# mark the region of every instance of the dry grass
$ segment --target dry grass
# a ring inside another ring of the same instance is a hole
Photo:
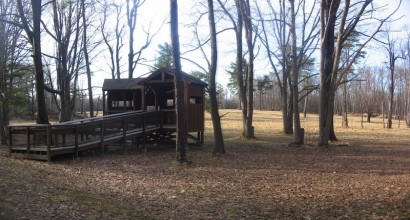
[[[190,165],[181,165],[174,161],[175,155],[172,147],[152,150],[146,153],[131,150],[128,154],[114,152],[103,157],[92,155],[75,160],[68,158],[62,158],[51,163],[23,160],[16,160],[6,157],[4,150],[0,157],[0,219],[187,219],[406,219],[410,218],[410,130],[405,128],[404,123],[399,129],[395,120],[394,129],[382,129],[381,119],[376,119],[371,123],[364,123],[364,129],[360,124],[360,118],[350,118],[350,129],[341,128],[341,119],[336,117],[336,132],[340,141],[325,149],[308,146],[290,149],[287,145],[293,137],[281,134],[281,112],[265,112],[255,111],[254,124],[257,138],[253,140],[245,140],[239,137],[241,130],[241,119],[240,112],[236,110],[222,110],[229,113],[222,119],[227,154],[223,155],[212,155],[212,128],[208,115],[206,122],[206,142],[202,148],[195,148],[188,151],[188,158],[194,162]],[[317,116],[310,115],[302,120],[302,125],[305,129],[307,143],[314,143],[317,136]]]

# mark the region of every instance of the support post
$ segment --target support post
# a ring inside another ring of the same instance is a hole
[[[75,153],[74,151],[75,155],[75,158],[78,158],[78,144],[79,146],[78,137],[78,125],[75,125]]]
[[[146,134],[145,129],[146,131],[145,127],[146,129],[146,124],[145,115],[147,114],[142,114],[142,134],[143,144],[143,148],[146,149]]]
[[[8,130],[9,144],[9,155],[11,158],[12,150],[12,143],[13,145],[12,138],[12,130],[11,126],[8,126]]]
[[[26,128],[26,137],[27,141],[26,139],[27,143],[27,153],[26,151],[27,155],[29,152],[31,143],[30,138],[30,128],[28,125]]]
[[[123,116],[122,124],[123,130],[122,128],[123,134],[123,151],[126,152],[127,150],[127,145],[126,147],[127,143],[126,135],[127,129],[126,116]]]
[[[51,125],[48,125],[46,129],[47,145],[47,161],[50,162],[51,160],[51,153],[52,137],[52,132]]]

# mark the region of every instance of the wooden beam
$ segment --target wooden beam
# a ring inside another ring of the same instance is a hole
[[[142,87],[141,92],[141,109],[142,111],[146,110],[145,101],[145,85],[144,83],[140,86]]]

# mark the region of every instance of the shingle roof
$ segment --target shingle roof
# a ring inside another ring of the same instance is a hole
[[[139,84],[143,79],[144,78],[133,78],[131,79],[105,79],[103,84],[102,89],[103,91],[110,90],[136,90],[141,88]]]
[[[147,82],[158,74],[165,72],[169,74],[174,75],[175,74],[175,70],[171,68],[161,68],[151,73],[148,77],[144,78],[120,79],[105,79],[102,88],[103,91],[112,90],[136,90],[141,88],[140,84],[143,82]],[[207,86],[207,83],[206,83],[199,79],[187,73],[183,72],[182,73],[182,77],[187,80],[191,83],[193,83],[201,85],[205,87]]]
[[[141,83],[142,82],[144,82],[148,81],[154,77],[158,74],[162,72],[165,72],[169,74],[174,75],[175,74],[175,70],[171,68],[161,68],[155,71],[147,77],[142,79]],[[207,86],[208,84],[201,80],[187,73],[182,71],[182,77],[187,80],[191,83],[193,83],[198,84],[203,86]]]

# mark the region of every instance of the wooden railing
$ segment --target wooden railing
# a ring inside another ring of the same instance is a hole
[[[127,146],[127,140],[132,139],[138,139],[142,140],[142,144],[145,145],[144,138],[148,133],[154,132],[162,127],[161,118],[163,114],[159,111],[135,111],[112,115],[78,120],[48,125],[36,124],[26,124],[12,125],[8,126],[9,146],[9,152],[12,157],[16,157],[45,160],[50,161],[52,156],[68,153],[73,153],[77,156],[80,151],[96,148],[101,148],[103,153],[106,145],[114,143],[121,143],[125,150]]]

